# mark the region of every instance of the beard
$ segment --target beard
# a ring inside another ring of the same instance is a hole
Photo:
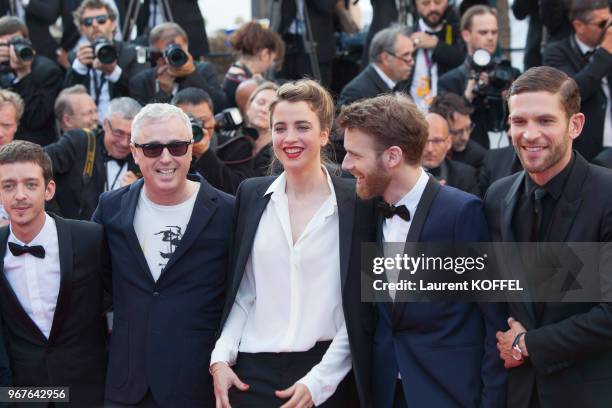
[[[523,156],[523,152],[520,147],[515,146],[515,150],[518,156],[522,166],[527,173],[540,173],[547,170],[563,159],[568,149],[571,148],[568,140],[564,140],[562,143],[556,144],[551,144],[549,148],[550,151],[548,155],[535,162],[530,162],[525,158]]]
[[[371,199],[378,196],[382,196],[385,191],[390,184],[391,178],[385,171],[378,171],[368,174],[364,174],[362,182],[356,185],[356,192],[359,198],[366,200]]]
[[[432,12],[423,17],[424,22],[429,26],[429,27],[434,28],[439,25],[442,21],[442,16],[440,13],[436,12]]]

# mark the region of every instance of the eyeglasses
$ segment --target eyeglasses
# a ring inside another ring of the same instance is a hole
[[[410,58],[408,58],[396,55],[394,52],[388,51],[384,51],[393,57],[402,61],[407,64],[412,64],[413,62],[412,55],[410,54],[406,55]]]
[[[187,153],[189,145],[193,144],[193,140],[189,141],[175,141],[167,144],[157,143],[150,143],[140,144],[134,143],[134,147],[141,148],[144,155],[149,158],[155,158],[160,156],[166,147],[168,151],[172,156],[179,157],[184,155]]]
[[[472,123],[471,124],[463,128],[459,129],[449,130],[449,133],[453,136],[459,136],[465,133],[469,134],[473,133],[471,132],[475,129],[475,125],[476,124]]]
[[[110,17],[106,14],[102,15],[100,15],[91,17],[87,17],[83,18],[80,20],[81,24],[87,27],[91,27],[93,24],[94,20],[99,24],[97,25],[102,25],[106,23]]]
[[[114,138],[121,139],[129,138],[131,137],[131,133],[127,133],[119,129],[114,129],[111,124],[110,120],[107,119],[105,120]]]

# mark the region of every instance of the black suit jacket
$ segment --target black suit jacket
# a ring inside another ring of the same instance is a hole
[[[595,164],[606,167],[612,169],[612,148],[605,148],[602,152],[595,157],[592,161]]]
[[[107,360],[103,308],[103,288],[102,277],[107,266],[103,230],[100,226],[89,222],[68,220],[53,215],[57,228],[60,264],[60,288],[50,336],[46,338],[24,310],[4,274],[3,267],[0,275],[0,302],[4,324],[4,334],[7,345],[14,386],[70,386],[70,401],[72,406],[101,406],[103,398],[106,364]],[[0,228],[0,259],[4,259],[9,233],[9,226]]]
[[[372,65],[370,65],[360,73],[347,84],[342,91],[339,97],[337,106],[338,110],[342,106],[361,99],[374,97],[381,94],[387,93],[392,91],[378,74]]]
[[[343,298],[342,302],[352,355],[353,369],[361,406],[370,406],[371,352],[374,309],[370,303],[361,303],[360,298],[360,260],[361,242],[374,242],[376,237],[372,203],[356,199],[353,180],[336,177],[332,177],[338,206],[340,250],[340,275]],[[256,232],[262,215],[270,199],[270,195],[263,195],[276,177],[262,177],[245,180],[240,186],[237,193],[236,218],[228,285],[228,295],[221,322],[221,329],[231,310],[242,279],[247,261],[251,253]]]
[[[87,136],[83,130],[74,130],[66,132],[56,143],[46,146],[45,150],[51,159],[53,167],[56,189],[55,200],[63,217],[73,219],[89,220],[98,204],[99,196],[106,190],[107,178],[106,163],[109,159],[103,142],[104,134],[103,130],[99,129],[94,132],[96,140],[92,175],[88,178],[83,176],[87,153]],[[128,170],[139,173],[130,153],[127,158]],[[112,184],[113,180],[107,183]]]
[[[564,39],[571,35],[573,31],[572,25],[569,19],[569,11],[572,0],[538,0],[540,13],[542,24],[546,27],[549,36],[548,43],[559,41]]]
[[[129,83],[132,78],[147,68],[145,64],[138,63],[137,58],[136,49],[133,45],[123,42],[113,42],[117,52],[117,64],[121,67],[122,71],[121,75],[118,81],[114,83],[109,81],[109,89],[110,99],[125,96],[131,96]],[[68,70],[64,79],[63,89],[77,84],[83,84],[89,92],[90,88],[90,75],[80,75],[70,67]],[[70,65],[75,60],[76,54],[72,51],[69,55]],[[91,96],[95,99],[95,95]]]
[[[508,407],[527,407],[531,401],[533,388],[536,383],[539,395],[539,407],[608,407],[612,404],[612,306],[608,303],[545,303],[538,320],[525,303],[509,303],[511,315],[523,324],[528,331],[525,337],[529,358],[525,364],[509,371]],[[559,200],[555,207],[545,242],[610,242],[612,238],[612,191],[609,187],[612,181],[612,170],[589,164],[577,153],[576,159]],[[519,203],[520,189],[524,187],[525,171],[513,175],[497,181],[490,187],[485,198],[485,209],[493,241],[515,242],[512,223],[520,222],[514,216],[514,210]]]
[[[189,222],[182,238],[157,281],[153,279],[133,226],[135,212],[144,183],[142,179],[126,187],[103,194],[92,220],[104,225],[110,252],[113,275],[107,279],[111,286],[114,316],[105,397],[112,402],[131,405],[140,402],[149,390],[159,406],[186,407],[214,407],[212,383],[208,368],[225,298],[226,275],[229,250],[234,198],[213,188],[199,176],[189,177],[201,183]]]
[[[208,62],[195,61],[196,70],[188,76],[176,79],[179,91],[189,87],[194,87],[202,89],[208,93],[213,101],[214,113],[222,111],[227,105],[227,101],[226,96],[217,78],[214,66]],[[130,79],[130,96],[135,99],[143,105],[154,102],[169,103],[173,95],[167,94],[161,90],[156,90],[156,69],[155,67],[147,69]]]
[[[481,167],[486,154],[488,150],[484,149],[481,145],[471,140],[469,140],[464,151],[460,152],[454,151],[451,149],[448,156],[451,160],[469,165],[479,170]]]
[[[590,61],[583,58],[573,35],[563,40],[549,45],[544,51],[544,64],[560,69],[573,78],[577,83],[580,91],[581,101],[581,112],[585,114],[586,120],[583,130],[579,138],[574,141],[574,148],[589,161],[603,149],[603,136],[605,115],[611,113],[606,111],[607,99],[601,85],[602,78],[607,77],[609,88],[612,83],[612,55],[600,47],[593,55]]]
[[[515,173],[516,172],[522,170],[522,166],[513,146],[507,146],[500,149],[494,149],[488,150],[483,161],[483,164],[479,173],[479,189],[484,194],[492,183],[497,180]]]
[[[480,197],[480,192],[478,188],[477,177],[477,172],[475,168],[466,164],[445,158],[441,165],[444,169],[441,175],[446,181],[446,185],[457,188],[458,189],[475,195]]]
[[[32,72],[18,82],[13,84],[10,88],[23,98],[26,107],[14,139],[27,140],[44,146],[56,140],[54,117],[54,105],[55,99],[60,91],[63,73],[57,64],[48,58],[41,56],[35,56],[32,66]]]

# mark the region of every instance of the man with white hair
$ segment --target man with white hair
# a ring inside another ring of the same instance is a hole
[[[223,306],[234,198],[212,187],[199,175],[188,175],[192,154],[192,130],[189,118],[180,108],[167,104],[150,104],[142,109],[132,123],[131,148],[134,159],[140,167],[143,178],[126,187],[103,194],[92,220],[104,225],[112,263],[112,276],[105,279],[112,294],[114,320],[105,396],[108,406],[214,406],[214,396],[208,366]]]

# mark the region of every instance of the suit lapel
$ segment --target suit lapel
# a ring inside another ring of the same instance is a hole
[[[185,232],[177,248],[162,271],[159,279],[161,279],[164,275],[172,266],[193,244],[199,237],[201,232],[211,219],[217,208],[216,198],[211,195],[212,188],[201,178],[199,178],[200,186],[193,209],[192,214],[187,225]]]
[[[519,190],[523,184],[525,173],[523,170],[516,177],[504,199],[501,209],[500,222],[501,222],[500,227],[502,239],[503,242],[514,242],[516,241],[514,233],[512,229],[512,218],[518,202],[518,194]]]
[[[5,311],[5,313],[14,313],[15,319],[20,321],[22,326],[28,329],[35,340],[42,344],[46,344],[47,340],[36,324],[31,319],[24,310],[6,277],[4,271],[4,260],[7,243],[10,232],[9,227],[7,226],[0,229],[0,290],[7,303],[10,305],[10,309]]]
[[[135,213],[139,198],[140,193],[142,189],[144,181],[140,179],[129,187],[128,193],[124,194],[121,200],[120,213],[121,211],[121,223],[120,227],[126,238],[127,243],[141,269],[147,275],[149,280],[153,283],[155,283],[152,275],[145,258],[133,225]]]
[[[332,177],[333,186],[334,185],[338,208],[339,228],[339,246],[341,286],[343,293],[347,278],[351,252],[351,246],[353,235],[353,227],[355,211],[355,194],[353,189],[348,186],[346,181],[337,177]]]
[[[70,299],[73,276],[73,258],[72,237],[69,225],[61,217],[53,216],[56,224],[56,228],[58,239],[60,271],[60,286],[52,325],[49,338],[49,344],[53,342],[64,320],[64,316],[69,312]]]
[[[381,93],[391,92],[392,91],[383,80],[374,68],[374,67],[370,65],[367,69],[369,70],[368,75],[368,76],[372,81]]]

